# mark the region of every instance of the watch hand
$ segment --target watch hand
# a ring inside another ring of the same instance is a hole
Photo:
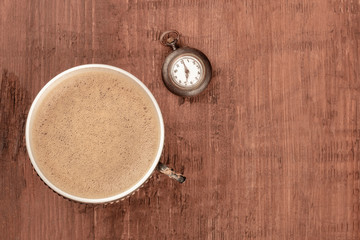
[[[186,79],[188,79],[189,75],[189,71],[185,64],[183,60],[181,62],[184,66]]]

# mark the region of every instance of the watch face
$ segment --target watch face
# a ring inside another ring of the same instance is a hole
[[[203,81],[205,73],[203,63],[197,58],[191,55],[181,55],[173,61],[170,67],[170,76],[173,82],[177,85],[182,88],[189,89],[193,88],[200,84]]]

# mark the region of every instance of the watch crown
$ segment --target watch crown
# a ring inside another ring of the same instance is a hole
[[[169,46],[174,50],[178,49],[177,48],[176,43],[178,42],[180,34],[175,30],[171,30],[164,32],[160,37],[160,41],[163,45],[168,46]]]

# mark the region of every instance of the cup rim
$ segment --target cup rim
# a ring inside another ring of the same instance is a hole
[[[113,202],[121,199],[129,195],[135,191],[145,183],[151,175],[157,166],[161,156],[164,143],[164,127],[163,118],[159,107],[157,102],[155,98],[147,87],[136,77],[130,73],[120,68],[104,64],[86,64],[73,67],[62,72],[54,77],[42,88],[33,101],[31,106],[27,117],[25,134],[27,151],[32,164],[32,165],[43,182],[48,186],[54,191],[62,196],[75,201],[84,203],[97,204]],[[102,198],[89,198],[79,197],[68,193],[60,189],[50,182],[41,171],[36,162],[31,149],[30,138],[30,124],[32,116],[37,104],[41,97],[48,88],[64,76],[72,72],[87,68],[101,68],[110,69],[121,73],[129,77],[137,83],[147,94],[150,98],[155,107],[158,116],[160,127],[160,142],[156,156],[150,168],[144,176],[134,185],[130,188],[123,192],[110,197]]]

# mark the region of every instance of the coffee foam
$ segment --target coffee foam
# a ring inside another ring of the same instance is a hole
[[[57,187],[63,191],[78,197],[89,198],[104,198],[116,195],[132,187],[145,175],[153,163],[157,153],[160,142],[160,130],[159,121],[156,110],[150,98],[138,84],[128,77],[112,70],[102,70],[88,70],[65,77],[45,93],[38,103],[31,125],[30,138],[31,146],[36,163],[46,178]]]

